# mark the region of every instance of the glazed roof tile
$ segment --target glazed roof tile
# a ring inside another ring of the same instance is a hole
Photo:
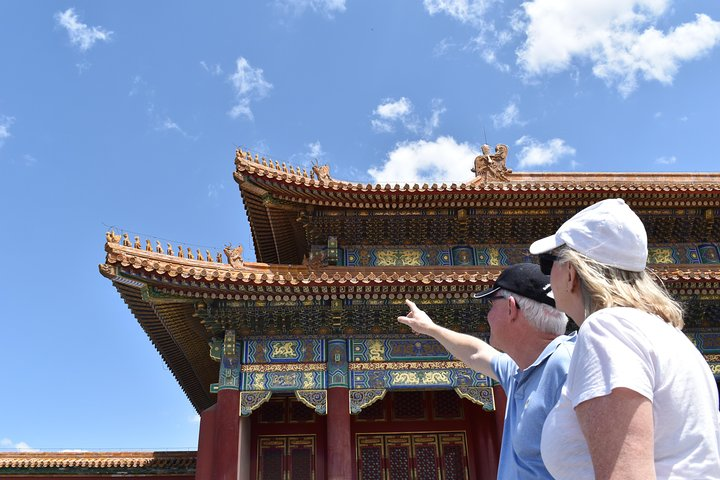
[[[366,193],[475,193],[485,191],[512,191],[516,192],[539,191],[543,192],[556,190],[625,192],[629,191],[656,192],[678,191],[683,192],[720,190],[720,174],[713,172],[706,173],[694,172],[655,173],[643,172],[514,172],[508,175],[508,180],[481,183],[476,179],[460,183],[442,184],[366,184],[332,179],[322,180],[297,168],[264,159],[245,151],[238,149],[236,153],[236,181],[243,182],[247,176],[272,180],[291,186],[315,189],[323,191]]]
[[[260,285],[357,284],[412,284],[471,283],[486,284],[495,280],[504,267],[464,266],[401,266],[379,267],[341,267],[323,266],[313,270],[305,265],[273,265],[246,261],[240,268],[224,263],[202,261],[147,251],[114,243],[106,243],[107,263],[99,266],[102,274],[112,279],[116,273],[111,266],[119,265],[174,278],[192,279],[202,282],[228,282]],[[720,279],[720,266],[708,265],[684,265],[670,264],[653,266],[654,271],[665,281],[686,280],[708,281]]]
[[[0,474],[5,469],[99,469],[115,470],[120,469],[176,470],[185,470],[189,473],[195,470],[197,451],[188,452],[0,452]]]

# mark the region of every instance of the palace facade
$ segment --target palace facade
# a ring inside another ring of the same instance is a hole
[[[495,479],[506,397],[500,386],[454,359],[433,339],[415,336],[395,319],[407,311],[403,299],[412,298],[441,325],[485,338],[487,306],[470,295],[489,286],[507,265],[534,261],[527,248],[533,240],[552,234],[570,215],[605,198],[622,197],[639,214],[648,231],[650,267],[687,309],[685,331],[720,378],[720,173],[515,173],[506,167],[507,147],[499,144],[492,154],[488,146],[466,167],[475,173],[474,181],[449,185],[371,185],[335,180],[328,166],[315,165],[310,172],[237,150],[234,174],[250,224],[257,262],[245,262],[242,247],[229,245],[221,255],[108,232],[100,273],[110,281],[202,417],[197,452],[62,454],[0,454],[0,474],[10,477],[46,476],[107,477],[114,475],[209,479]]]

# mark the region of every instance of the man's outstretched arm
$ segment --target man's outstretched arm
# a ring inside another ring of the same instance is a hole
[[[461,333],[436,325],[426,313],[417,307],[415,303],[406,299],[406,303],[410,309],[409,314],[396,318],[399,322],[409,326],[414,332],[430,336],[440,343],[455,357],[461,360],[472,369],[492,378],[497,379],[493,371],[491,363],[492,358],[499,353],[496,349],[480,339],[473,336]]]

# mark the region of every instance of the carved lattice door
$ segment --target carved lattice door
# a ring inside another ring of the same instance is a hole
[[[257,480],[315,480],[315,438],[311,435],[307,436],[290,436],[282,437],[278,436],[258,438],[258,464]]]
[[[468,480],[467,451],[464,433],[452,433],[380,434],[365,434],[357,436],[358,468],[358,480]]]

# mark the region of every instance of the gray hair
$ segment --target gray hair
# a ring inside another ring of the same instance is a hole
[[[530,325],[542,332],[550,333],[556,335],[561,335],[565,333],[568,320],[567,316],[562,312],[551,306],[531,299],[505,289],[501,289],[496,293],[504,298],[513,297]]]

